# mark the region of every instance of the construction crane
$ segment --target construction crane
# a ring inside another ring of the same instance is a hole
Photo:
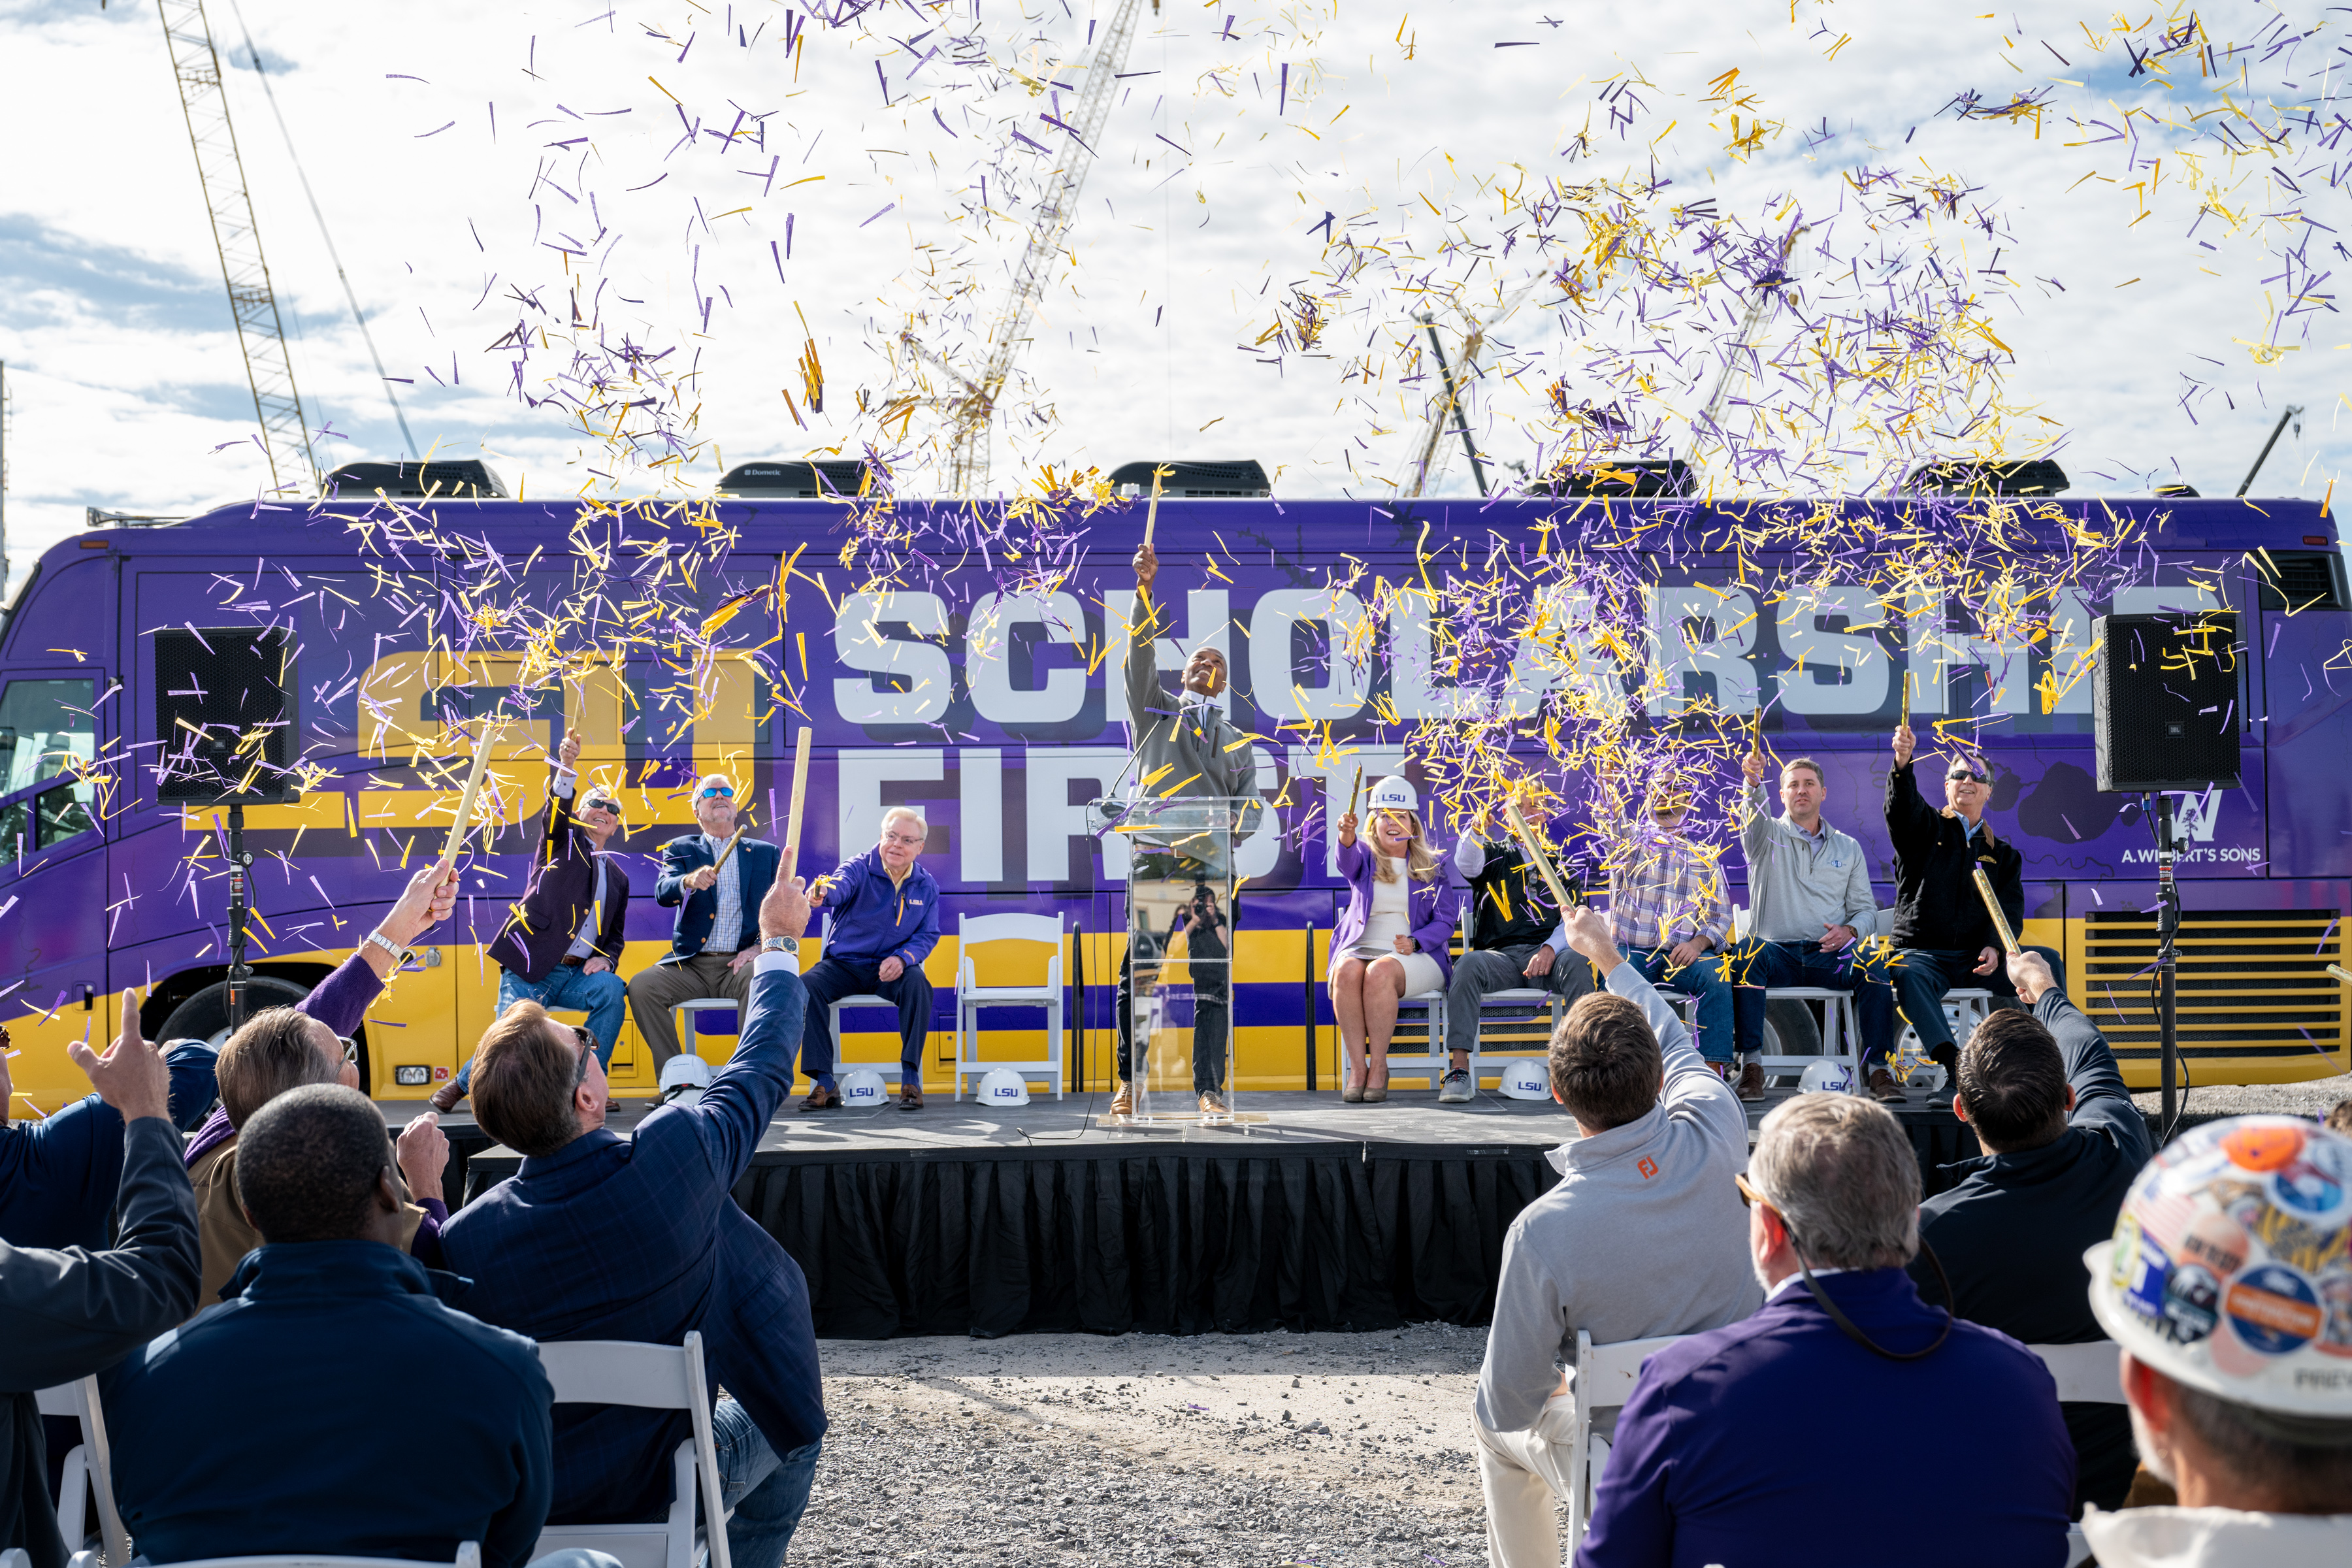
[[[1801,224],[1782,239],[1776,268],[1755,281],[1755,293],[1735,335],[1727,346],[1724,363],[1700,418],[1694,423],[1690,461],[1695,469],[1702,444],[1719,427],[1717,424],[1743,350],[1748,349],[1781,289],[1790,282],[1786,268],[1795,245],[1811,226]]]
[[[225,95],[220,63],[202,0],[157,0],[253,395],[257,418],[276,492],[316,490],[318,469]]]
[[[1451,421],[1469,458],[1482,498],[1488,490],[1479,457],[1470,435],[1459,387],[1475,374],[1475,361],[1486,346],[1489,332],[1509,318],[1545,278],[1541,273],[1524,281],[1500,301],[1496,309],[1464,335],[1458,374],[1447,364],[1433,315],[1426,312],[1416,318],[1426,331],[1440,371],[1443,390],[1439,401],[1433,405],[1415,446],[1410,478],[1400,492],[1402,500],[1420,497],[1437,464],[1435,455]]]
[[[900,334],[905,345],[952,379],[961,392],[944,400],[949,420],[949,495],[976,498],[987,484],[990,464],[990,437],[996,403],[1025,342],[1051,267],[1074,220],[1077,202],[1139,20],[1142,0],[1121,0],[1066,119],[1066,146],[1063,164],[1052,174],[1006,300],[992,328],[982,367],[976,376],[967,376],[916,340],[910,331]],[[1160,0],[1150,0],[1154,15]]]

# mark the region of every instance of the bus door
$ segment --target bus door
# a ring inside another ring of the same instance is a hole
[[[98,717],[110,683],[91,666],[12,669],[0,683],[0,1017],[8,1017],[15,1047],[25,1052],[13,1070],[18,1092],[42,1111],[54,1110],[88,1089],[64,1057],[66,1041],[86,1037],[100,1047],[111,1032],[105,963],[106,878],[102,821],[111,792],[84,773],[98,754],[106,728]],[[24,1115],[28,1100],[20,1097],[13,1110]]]

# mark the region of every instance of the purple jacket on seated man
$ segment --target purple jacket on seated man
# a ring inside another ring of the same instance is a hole
[[[1466,896],[1463,889],[1451,884],[1444,872],[1447,860],[1439,860],[1440,877],[1429,882],[1408,881],[1408,924],[1422,951],[1435,960],[1444,983],[1451,983],[1451,940]],[[1360,839],[1338,847],[1337,866],[1350,886],[1350,900],[1337,921],[1330,951],[1333,970],[1362,936],[1370,922],[1377,860]]]
[[[604,898],[597,922],[594,950],[617,972],[622,959],[630,883],[617,854],[599,855],[572,813],[577,779],[560,775],[559,790],[550,790],[540,853],[532,864],[523,898],[486,951],[502,968],[536,985],[561,963],[595,900],[600,859],[603,863]]]

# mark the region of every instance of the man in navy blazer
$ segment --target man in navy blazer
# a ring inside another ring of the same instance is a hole
[[[1909,1568],[2058,1568],[2065,1562],[2075,1458],[2050,1373],[2033,1353],[2006,1336],[1924,1305],[1905,1268],[1917,1248],[1918,1161],[1889,1111],[1862,1096],[1805,1093],[1784,1102],[1765,1118],[1739,1191],[1749,1205],[1749,1250],[1767,1303],[1745,1321],[1688,1337],[1648,1357],[1622,1411],[1576,1568],[1728,1563],[1743,1568],[1870,1568],[1898,1562]],[[1966,1455],[1964,1481],[1933,1475],[1930,1456]]]
[[[586,1011],[600,1062],[609,1067],[624,1018],[626,987],[617,970],[623,952],[629,880],[617,855],[604,853],[623,822],[617,795],[601,784],[590,784],[574,805],[580,741],[576,734],[565,737],[554,763],[541,844],[520,903],[513,908],[505,927],[488,946],[488,954],[502,967],[497,1006],[501,1013],[518,1000],[534,1000],[548,1007]],[[452,1111],[467,1094],[472,1067],[469,1059],[451,1080],[434,1090],[430,1102],[439,1111]]]
[[[491,1025],[478,1053],[474,1110],[484,1131],[525,1155],[520,1172],[462,1208],[441,1235],[447,1263],[475,1281],[464,1305],[482,1321],[544,1340],[629,1340],[676,1346],[690,1330],[702,1334],[711,1387],[728,1391],[712,1411],[723,1489],[734,1510],[727,1534],[735,1568],[778,1568],[807,1498],[826,1422],[806,1281],[795,1262],[731,1197],[791,1081],[805,1002],[795,951],[810,912],[798,881],[775,881],[757,913],[761,941],[737,1050],[699,1099],[654,1110],[625,1140],[604,1128],[603,1071],[572,1030],[525,1002]],[[555,1411],[552,1521],[586,1523],[657,1518],[670,1502],[671,1454],[689,1434],[686,1413],[565,1405]]]
[[[776,846],[737,835],[738,792],[726,773],[711,773],[697,784],[694,804],[699,832],[677,838],[663,846],[664,869],[655,887],[657,905],[677,909],[670,951],[656,966],[632,976],[627,986],[631,1012],[650,1050],[656,1075],[680,1049],[674,1009],[688,1000],[724,998],[735,1002],[739,1022],[750,998],[751,964],[759,937],[756,912],[777,876],[782,852]]]

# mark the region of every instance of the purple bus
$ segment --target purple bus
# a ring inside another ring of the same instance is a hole
[[[64,1046],[111,1034],[119,992],[138,986],[148,1036],[217,1037],[226,1026],[222,813],[158,803],[155,631],[279,625],[298,646],[286,721],[308,765],[298,801],[248,808],[257,1005],[297,998],[365,933],[414,868],[441,850],[471,746],[462,721],[503,705],[489,830],[470,842],[458,914],[366,1019],[363,1077],[380,1099],[424,1097],[489,1022],[498,976],[482,952],[523,886],[555,744],[579,733],[585,769],[621,788],[635,883],[625,975],[656,961],[670,926],[649,895],[659,844],[691,827],[686,786],[703,771],[731,769],[772,839],[800,728],[815,731],[803,873],[870,845],[886,805],[915,806],[944,893],[932,1077],[950,1086],[957,917],[1020,909],[1065,918],[1073,1088],[1108,1079],[1124,871],[1087,832],[1087,802],[1124,787],[1127,629],[1142,507],[976,509],[955,502],[724,500],[708,506],[382,498],[296,507],[237,504],[174,525],[90,531],[50,549],[16,595],[0,630],[0,976],[19,1097],[47,1110],[87,1090]],[[2352,884],[2352,622],[2333,517],[2311,501],[1902,498],[1795,502],[1528,499],[1411,503],[1176,499],[1159,507],[1160,588],[1182,635],[1157,649],[1165,670],[1204,637],[1228,654],[1232,704],[1275,809],[1243,850],[1233,1031],[1239,1088],[1330,1087],[1338,1046],[1320,984],[1337,891],[1326,803],[1391,770],[1427,778],[1423,736],[1476,711],[1596,716],[1682,741],[1727,803],[1746,731],[1825,768],[1829,817],[1861,838],[1884,902],[1893,871],[1879,803],[1897,716],[1979,734],[1997,770],[1992,818],[2025,853],[2030,940],[2064,953],[2071,990],[2106,1031],[2136,1087],[2155,1081],[2153,839],[2139,802],[2095,788],[2088,644],[2098,614],[2222,606],[2238,613],[2245,742],[2241,787],[2185,795],[2179,1039],[2190,1085],[2301,1080],[2352,1068],[2344,994],[2325,966],[2341,958]],[[982,1055],[1036,1058],[1043,1016],[1021,1029],[991,1014]],[[617,1093],[652,1093],[650,1060],[632,1025],[613,1063]],[[884,1019],[851,1016],[846,1058],[893,1059]],[[1735,892],[1743,878],[1726,811],[1707,806]]]

